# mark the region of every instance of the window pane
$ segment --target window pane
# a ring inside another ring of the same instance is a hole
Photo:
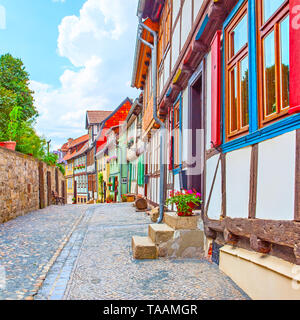
[[[249,78],[248,57],[248,56],[242,60],[240,64],[241,80],[241,124],[243,128],[249,124],[249,108],[248,110],[249,94],[248,92],[249,84],[248,82]]]
[[[230,126],[231,132],[237,130],[237,68],[235,67],[230,73]]]
[[[265,65],[264,63],[265,83],[265,95],[266,111],[266,115],[272,114],[276,112],[276,86],[275,79],[276,81],[275,74],[275,51],[274,34],[273,30],[264,40],[264,57]]]
[[[264,22],[266,22],[279,8],[285,1],[286,0],[264,0],[263,11],[264,9]]]
[[[248,41],[248,32],[247,13],[237,25],[234,30],[230,33],[231,45],[231,57],[235,55]]]
[[[281,68],[282,88],[282,108],[288,107],[289,105],[289,17],[286,17],[281,23],[280,29],[281,31]]]

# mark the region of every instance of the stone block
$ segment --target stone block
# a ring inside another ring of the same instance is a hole
[[[133,255],[134,259],[156,259],[158,256],[158,251],[156,246],[150,238],[148,237],[133,236],[132,239],[132,245]]]
[[[173,237],[174,231],[175,230],[165,224],[150,224],[148,228],[148,232],[149,236],[154,243],[156,244],[160,244],[169,240]]]
[[[164,215],[164,221],[167,225],[176,230],[183,229],[192,230],[196,230],[198,227],[198,220],[200,219],[200,215],[188,216],[186,217],[178,216],[176,212],[166,212]]]
[[[157,207],[153,208],[150,212],[150,217],[152,222],[157,222],[157,221],[159,217],[159,207]]]

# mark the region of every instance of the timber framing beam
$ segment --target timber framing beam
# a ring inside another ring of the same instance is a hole
[[[269,252],[272,244],[274,244],[292,249],[296,259],[296,263],[300,265],[300,222],[295,221],[277,220],[250,219],[242,218],[234,218],[226,217],[222,220],[212,220],[204,215],[205,232],[207,237],[214,238],[215,240],[218,232],[223,234],[225,242],[227,243],[237,242],[237,237],[248,238],[252,249],[261,253]]]

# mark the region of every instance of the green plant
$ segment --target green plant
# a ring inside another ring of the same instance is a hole
[[[55,165],[59,168],[59,169],[64,176],[65,174],[65,169],[63,165],[59,163]]]
[[[76,202],[76,198],[74,196],[72,199],[73,204],[74,203]]]
[[[12,110],[9,115],[9,117],[8,132],[9,140],[12,141],[16,141],[22,125],[22,108],[19,106],[14,106]]]
[[[107,202],[112,202],[114,199],[113,195],[109,195],[107,198]]]
[[[199,193],[195,190],[184,190],[182,191],[171,191],[170,198],[167,199],[166,202],[167,205],[171,204],[175,204],[177,208],[177,214],[180,216],[187,216],[192,214],[192,212],[193,208],[199,206],[202,202],[201,198],[201,194]]]

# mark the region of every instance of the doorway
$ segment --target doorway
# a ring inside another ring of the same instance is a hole
[[[204,137],[205,139],[204,130],[204,115],[205,117],[204,108],[204,94],[205,90],[204,85],[203,62],[201,62],[200,66],[191,78],[189,85],[189,96],[188,119],[188,127],[189,131],[188,135],[189,139],[188,147],[187,180],[187,189],[195,189],[203,195],[204,193],[204,168],[205,154]]]

